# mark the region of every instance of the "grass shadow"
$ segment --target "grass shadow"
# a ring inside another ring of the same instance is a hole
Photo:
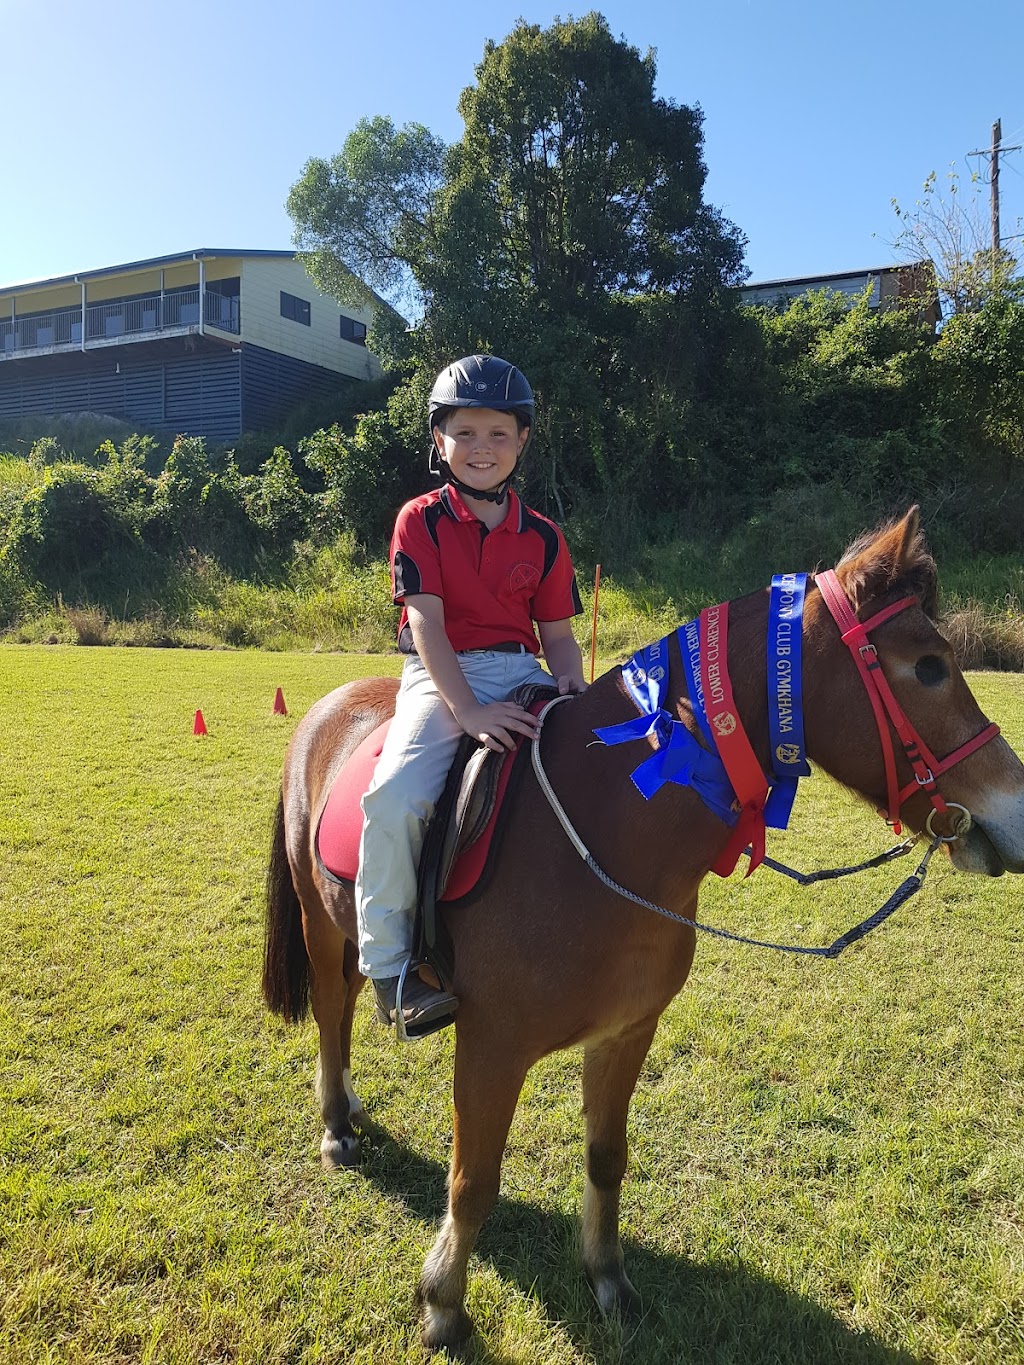
[[[584,1278],[578,1247],[579,1219],[501,1195],[481,1234],[475,1253],[540,1306],[596,1365],[843,1365],[919,1365],[919,1357],[887,1345],[869,1332],[856,1331],[810,1298],[788,1289],[738,1262],[717,1261],[701,1264],[627,1240],[623,1243],[627,1270],[644,1303],[644,1317],[637,1323],[604,1322]],[[445,1208],[447,1171],[440,1163],[420,1156],[371,1122],[365,1127],[363,1173],[383,1194],[401,1199],[414,1217],[434,1224]],[[485,1323],[466,1358],[475,1365],[508,1365],[507,1358],[488,1345]]]

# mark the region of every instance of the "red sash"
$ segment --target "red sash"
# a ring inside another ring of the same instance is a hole
[[[728,602],[702,610],[700,617],[700,664],[704,706],[723,763],[741,809],[739,818],[728,843],[712,869],[719,876],[729,876],[747,845],[751,845],[751,855],[745,876],[749,876],[759,866],[765,855],[765,834],[764,807],[770,786],[755,755],[736,708],[728,667]]]

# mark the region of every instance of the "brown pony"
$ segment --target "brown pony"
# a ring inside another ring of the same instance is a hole
[[[455,1123],[447,1215],[423,1269],[418,1292],[425,1346],[457,1350],[472,1332],[464,1306],[468,1257],[497,1193],[507,1133],[525,1076],[535,1061],[556,1049],[582,1045],[587,1177],[583,1205],[582,1257],[602,1312],[635,1310],[637,1295],[625,1273],[618,1226],[629,1101],[662,1012],[686,981],[694,954],[695,932],[631,903],[603,885],[581,860],[528,770],[508,815],[501,859],[488,885],[473,904],[446,912],[456,961]],[[334,776],[360,741],[393,711],[396,681],[378,678],[350,683],[316,703],[298,727],[287,752],[270,867],[264,994],[270,1009],[296,1021],[311,1001],[321,1037],[317,1089],[325,1130],[320,1151],[327,1166],[350,1165],[360,1156],[353,1124],[362,1114],[348,1072],[353,1011],[360,988],[351,887],[330,883],[318,870],[313,837]],[[553,709],[544,724],[542,751],[549,780],[580,835],[606,872],[624,887],[687,918],[695,918],[699,885],[730,833],[688,788],[669,785],[646,803],[630,779],[642,743],[608,747],[594,741],[593,729],[637,714],[615,668],[579,697]],[[986,722],[935,625],[936,576],[913,509],[903,520],[863,539],[849,550],[836,571],[852,608],[862,620],[911,593],[918,604],[883,622],[873,634],[885,677],[913,726],[940,759],[983,731]],[[805,746],[811,759],[873,803],[884,807],[886,788],[880,745],[867,694],[819,591],[809,583],[804,623]],[[942,775],[942,794],[970,811],[974,825],[948,846],[957,869],[991,875],[1024,871],[1024,767],[1003,739],[995,738]],[[769,760],[765,673],[767,592],[757,592],[730,605],[730,658],[736,705],[765,771]],[[673,645],[667,707],[695,730],[679,653]],[[920,831],[931,811],[924,794],[914,793],[903,806],[903,821]],[[901,786],[912,777],[899,745]]]

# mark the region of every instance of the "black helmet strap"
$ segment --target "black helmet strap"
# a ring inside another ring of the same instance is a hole
[[[455,487],[461,494],[496,503],[502,502],[505,498],[511,482],[512,474],[503,480],[497,488],[490,490],[482,491],[465,484],[449,473],[447,481]]]
[[[429,456],[428,465],[430,473],[443,477],[462,494],[497,503],[502,502],[507,494],[515,469],[495,489],[483,491],[474,488],[457,479],[443,464],[436,447],[432,447]]]

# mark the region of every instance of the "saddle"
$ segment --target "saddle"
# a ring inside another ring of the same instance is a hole
[[[521,737],[514,751],[491,751],[468,734],[460,742],[444,788],[425,832],[418,872],[417,903],[414,934],[413,961],[431,966],[443,987],[451,989],[454,963],[450,938],[437,913],[437,901],[461,897],[445,897],[457,858],[480,844],[483,835],[489,835],[475,861],[476,873],[469,889],[478,889],[485,874],[489,875],[497,845],[495,837],[496,818],[513,776],[518,777],[523,746]],[[509,699],[536,715],[558,693],[556,688],[540,684],[526,684],[512,691]]]
[[[499,843],[500,815],[506,793],[521,771],[521,741],[514,751],[491,751],[467,735],[461,740],[443,790],[425,832],[419,867],[413,962],[430,964],[442,985],[451,986],[453,963],[451,943],[437,913],[437,901],[456,903],[487,884]],[[362,822],[359,800],[367,788],[387,731],[387,722],[365,739],[336,778],[319,822],[315,841],[317,858],[322,874],[339,883],[355,881]],[[537,714],[558,692],[552,687],[530,683],[514,690],[509,699]]]

